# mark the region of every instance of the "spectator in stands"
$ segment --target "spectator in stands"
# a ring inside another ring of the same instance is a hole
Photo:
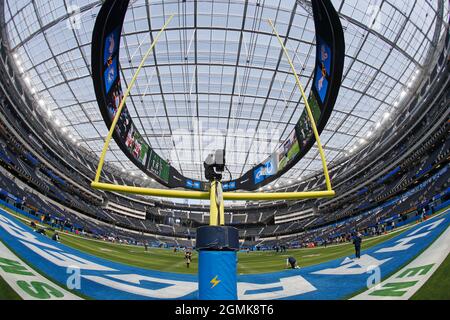
[[[290,268],[289,267],[292,269],[297,269],[301,268],[297,265],[297,262],[295,258],[291,256],[286,259],[286,268]]]
[[[355,248],[355,257],[358,259],[360,259],[360,253],[362,240],[360,232],[356,233],[353,239],[353,243]]]

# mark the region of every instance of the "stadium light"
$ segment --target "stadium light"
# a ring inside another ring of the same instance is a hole
[[[402,97],[400,98],[404,98],[406,96],[407,92],[404,90],[402,91],[400,96]]]
[[[31,82],[31,80],[29,76],[26,76],[24,79],[25,82],[29,85]]]
[[[31,91],[32,94],[35,94],[36,92],[36,90],[33,86],[30,91]]]
[[[41,99],[37,101],[39,102],[38,103],[40,107],[44,107],[45,105],[45,101]]]
[[[65,133],[67,132],[67,128],[63,127],[65,128],[62,128],[62,132]]]
[[[373,137],[371,136],[373,135],[372,131],[369,131],[367,134],[367,138]]]
[[[60,126],[61,123],[59,119],[55,119],[55,121],[54,121],[57,126]]]

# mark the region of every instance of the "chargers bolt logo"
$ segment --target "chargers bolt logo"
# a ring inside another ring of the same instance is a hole
[[[218,278],[217,274],[210,282],[212,285],[211,289],[218,285],[218,284],[222,281],[217,279]]]

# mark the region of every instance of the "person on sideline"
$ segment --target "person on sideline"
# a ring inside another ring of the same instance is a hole
[[[190,266],[191,261],[192,257],[192,252],[188,251],[185,252],[185,255],[186,265],[188,269]]]
[[[297,264],[297,262],[295,258],[291,256],[292,257],[287,258],[286,261],[286,268],[296,269],[300,269],[300,268]]]
[[[353,243],[355,248],[355,257],[358,259],[360,259],[360,253],[362,240],[360,232],[356,233],[353,239]]]
[[[52,235],[52,240],[57,241],[55,242],[59,242],[60,238],[58,232],[55,232],[53,236]]]

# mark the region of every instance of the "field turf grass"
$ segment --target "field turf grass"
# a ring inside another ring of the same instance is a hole
[[[187,269],[184,258],[184,252],[175,252],[169,249],[149,248],[147,252],[143,247],[118,244],[88,239],[66,234],[60,234],[61,241],[60,242],[76,249],[108,260],[148,269],[179,273],[197,274],[197,254],[194,250],[190,268]],[[288,250],[288,253],[277,253],[273,251],[258,251],[248,253],[242,252],[238,252],[238,274],[249,274],[273,272],[285,270],[286,258],[292,256],[296,258],[299,266],[302,267],[313,265],[339,258],[350,256],[354,254],[354,249],[352,244],[342,244],[344,245],[331,246],[324,248],[302,249]],[[363,250],[387,240],[395,236],[404,231],[402,230],[379,237],[364,240],[362,246]],[[48,237],[52,236],[52,232],[47,232]]]
[[[61,243],[86,253],[112,261],[147,269],[189,274],[197,274],[198,255],[194,250],[190,268],[185,267],[184,252],[174,252],[170,249],[150,248],[146,251],[141,246],[125,245],[90,239],[68,234],[60,233]],[[297,260],[300,267],[315,265],[339,258],[350,257],[354,254],[353,244],[338,245],[308,249],[292,249],[285,253],[277,253],[273,251],[238,252],[238,274],[249,274],[275,272],[284,270],[287,256],[294,256]],[[412,298],[417,300],[428,299],[450,299],[449,286],[450,288],[450,255],[430,279]],[[411,226],[381,236],[364,239],[362,246],[363,250],[384,242],[408,230]],[[19,298],[0,277],[0,299],[15,299]],[[15,215],[27,223],[28,219]],[[53,233],[47,230],[47,236],[51,237]]]
[[[444,261],[426,283],[412,296],[411,300],[450,300],[450,253]]]
[[[0,277],[0,300],[21,300],[20,296]]]
[[[72,235],[64,234],[60,233],[60,242],[73,248],[108,260],[148,269],[180,273],[196,274],[198,269],[197,262],[197,254],[194,250],[192,260],[189,270],[186,266],[183,252],[174,252],[168,249],[150,248],[146,252],[143,247],[111,243],[84,238]],[[344,245],[331,246],[324,248],[302,249],[290,250],[286,253],[276,253],[272,251],[250,252],[251,253],[239,252],[238,273],[243,274],[249,274],[280,271],[285,268],[285,261],[288,256],[294,256],[301,267],[317,264],[335,259],[352,255],[354,250],[352,244],[342,244]],[[0,300],[18,300],[20,298],[8,285],[0,276]],[[379,237],[364,240],[361,248],[365,249],[383,242],[395,236],[404,231],[402,230]],[[47,231],[47,236],[51,237],[54,233]]]

